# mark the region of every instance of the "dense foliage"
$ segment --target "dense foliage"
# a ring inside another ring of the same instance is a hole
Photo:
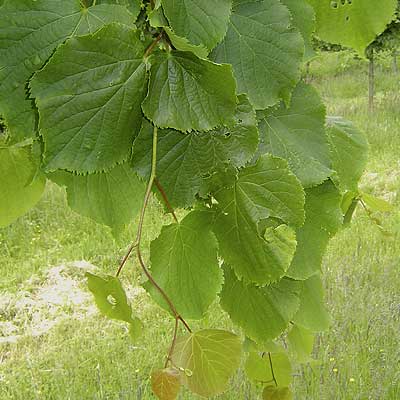
[[[0,146],[0,226],[7,226],[39,201],[47,178],[66,188],[69,205],[79,213],[111,227],[116,234],[139,214],[137,235],[114,277],[87,274],[88,284],[100,311],[108,317],[126,322],[133,340],[138,340],[143,329],[118,278],[129,256],[134,252],[147,279],[144,287],[159,305],[169,311],[176,325],[164,368],[152,373],[152,390],[162,400],[175,399],[182,385],[205,398],[225,391],[243,356],[248,378],[264,387],[263,399],[290,399],[291,361],[308,362],[315,333],[328,328],[330,319],[324,306],[320,263],[330,238],[349,220],[357,202],[380,208],[383,204],[357,190],[366,162],[367,144],[363,135],[350,123],[338,117],[327,117],[324,104],[313,87],[301,81],[301,66],[312,57],[311,36],[315,30],[321,39],[363,51],[393,18],[396,1],[383,0],[377,9],[373,1],[267,0],[150,0],[95,0],[90,4],[76,0],[6,0],[0,2],[0,113],[7,130]],[[174,219],[150,245],[149,267],[141,252],[143,221],[150,197],[154,191]],[[216,329],[192,331],[189,320],[202,319],[216,298],[243,335]],[[187,209],[183,219],[177,219],[176,208]],[[288,348],[279,341],[284,334]],[[180,336],[180,325],[188,332]]]

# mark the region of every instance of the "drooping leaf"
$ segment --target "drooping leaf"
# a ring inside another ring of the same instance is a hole
[[[220,252],[223,257],[233,268],[238,276],[262,285],[278,280],[284,275],[290,264],[296,247],[295,237],[292,230],[283,224],[269,227],[264,235],[259,233],[259,221],[272,217],[281,220],[285,223],[300,226],[304,220],[304,192],[299,182],[289,170],[286,161],[267,155],[260,158],[256,164],[245,168],[240,172],[238,180],[232,188],[223,189],[214,194],[218,202],[217,208],[218,212],[214,226],[214,230],[220,245]]]
[[[320,274],[316,274],[303,282],[303,286],[300,295],[300,307],[293,320],[296,324],[313,332],[323,331],[328,329],[330,322],[330,317],[326,310],[324,300],[324,292],[321,279]]]
[[[200,331],[178,338],[172,356],[173,365],[178,368],[183,369],[186,373],[181,374],[183,383],[194,393],[198,394],[205,397],[213,396],[224,392],[227,388],[230,378],[239,366],[242,352],[240,339],[238,336],[226,331],[209,329]]]
[[[274,376],[278,386],[288,386],[291,382],[291,378],[292,368],[287,354],[283,350],[275,353],[269,352],[260,353],[258,352],[250,352],[246,360],[245,369],[246,374],[252,381],[268,383],[274,382]]]
[[[305,187],[318,185],[328,178],[332,172],[330,168],[330,151],[325,130],[325,107],[315,89],[305,83],[299,83],[293,93],[289,107],[286,107],[282,102],[281,107],[267,117],[262,119],[259,124],[260,134],[263,142],[261,146],[263,152],[268,152],[280,157],[287,159],[290,167]]]
[[[172,29],[165,25],[164,29],[168,36],[173,46],[178,50],[186,52],[190,52],[194,53],[197,57],[206,59],[208,55],[208,49],[202,45],[194,45],[190,43],[186,37],[181,37],[176,34]]]
[[[339,117],[329,117],[327,120],[327,131],[331,152],[332,168],[335,172],[334,179],[336,179],[339,187],[343,192],[348,191],[357,191],[359,181],[365,169],[368,156],[368,143],[366,137],[362,132],[355,128],[353,124]]]
[[[232,4],[232,0],[220,0],[216,1],[210,0],[162,0],[161,2],[166,16],[172,29],[181,37],[187,38],[189,42],[195,45],[201,45],[211,50],[222,40],[226,33]]]
[[[311,354],[313,349],[315,336],[314,334],[306,329],[301,327],[297,325],[294,325],[288,334],[288,338],[289,348],[296,358],[297,362],[301,363],[305,363],[311,360]]]
[[[313,275],[321,269],[322,259],[327,247],[329,240],[336,234],[343,222],[343,214],[341,208],[341,194],[331,181],[327,181],[321,185],[306,190],[306,197],[305,210],[306,216],[304,225],[297,229],[296,235],[297,239],[297,246],[295,254],[289,269],[286,276],[301,280],[306,279]]]
[[[153,393],[161,400],[175,400],[178,396],[181,385],[180,380],[180,375],[178,370],[171,368],[166,368],[166,369],[154,371],[151,375],[151,385]]]
[[[276,338],[288,327],[290,321],[298,310],[300,302],[299,298],[301,287],[299,282],[285,278],[278,282],[267,286],[261,287],[251,284],[247,284],[237,279],[231,268],[225,266],[224,271],[224,284],[220,295],[222,307],[229,315],[233,322],[242,328],[247,336],[259,343],[263,343]]]
[[[236,106],[236,84],[232,74],[232,68],[228,65],[221,65],[215,64],[210,61],[197,58],[193,53],[176,51],[159,53],[152,58],[152,64],[150,76],[149,92],[142,106],[145,115],[157,126],[161,128],[171,128],[186,132],[194,130],[207,131],[219,126],[228,125],[233,122],[233,118]]]
[[[300,77],[299,67],[303,58],[304,48],[303,40],[299,32],[291,28],[291,17],[288,9],[277,0],[254,1],[250,0],[234,1],[233,10],[225,39],[218,45],[211,55],[212,59],[219,63],[227,63],[232,64],[235,76],[238,81],[238,93],[247,93],[256,109],[263,109],[276,103],[282,98],[287,102],[290,98],[290,94]]]
[[[91,172],[108,169],[128,158],[133,139],[140,128],[142,119],[141,106],[146,90],[146,69],[143,59],[144,49],[137,32],[123,25],[111,24],[92,35],[69,39],[67,43],[59,47],[49,62],[31,81],[31,91],[36,100],[40,117],[39,123],[40,133],[44,136],[45,146],[44,160],[47,170],[64,169],[81,172]]]
[[[194,319],[200,319],[214,300],[222,285],[222,272],[218,264],[217,252],[218,244],[211,230],[212,217],[208,211],[192,211],[179,223],[163,227],[160,236],[151,243],[150,255],[151,263],[151,271],[154,278],[167,294],[175,306],[179,314],[185,318]],[[152,285],[147,284],[146,288],[158,303],[168,309],[164,299]]]
[[[77,0],[20,0],[16,1],[10,0],[4,3],[0,15],[0,114],[5,120],[14,142],[20,141],[27,137],[33,137],[35,133],[35,122],[36,116],[26,89],[26,83],[33,73],[41,68],[57,46],[72,35],[92,33],[102,25],[115,21],[123,23],[133,22],[132,17],[124,7],[102,5],[89,8],[81,8]]]
[[[384,31],[386,27],[394,18],[397,4],[397,0],[380,0],[378,8],[375,0],[351,1],[353,0],[307,0],[315,8],[317,24],[316,33],[318,37],[327,42],[354,48],[361,56],[364,56],[364,50],[378,35]]]
[[[86,175],[78,175],[65,171],[57,171],[48,175],[48,177],[60,185],[66,186],[69,206],[75,211],[94,220],[99,223],[110,226],[117,233],[126,225],[135,218],[141,207],[145,189],[145,185],[132,170],[128,163],[124,163],[113,168],[109,171]]]
[[[271,385],[266,387],[265,387],[263,391],[263,400],[293,400],[293,395],[289,388],[287,387],[276,387]]]
[[[316,19],[315,12],[312,6],[308,4],[307,0],[280,0],[289,10],[292,16],[292,24],[299,30],[302,35],[304,42],[305,47],[304,60],[307,61],[314,57],[316,54],[313,48],[312,37],[316,27]]]
[[[141,335],[142,325],[139,319],[133,316],[133,312],[121,283],[118,278],[109,275],[104,278],[87,272],[86,275],[88,282],[88,288],[93,295],[97,306],[101,314],[111,319],[114,319],[126,322],[130,325],[130,336],[134,339]]]
[[[193,132],[187,135],[171,129],[159,130],[158,135],[157,160],[158,179],[166,192],[169,200],[174,207],[184,207],[192,205],[202,183],[203,177],[223,167],[227,163],[239,167],[244,165],[252,156],[257,148],[258,140],[258,131],[254,112],[245,95],[240,95],[235,117],[235,123],[229,128],[220,128],[207,132]],[[144,119],[141,130],[133,145],[133,166],[140,176],[146,179],[150,176],[151,164],[152,132],[153,126]]]
[[[43,193],[45,185],[45,179],[42,173],[38,172],[38,166],[31,154],[30,147],[21,147],[13,146],[11,147],[0,147],[0,227],[4,227],[10,224],[23,215],[37,203],[41,197]]]

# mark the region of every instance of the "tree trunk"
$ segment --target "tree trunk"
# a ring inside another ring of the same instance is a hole
[[[369,107],[369,111],[371,114],[374,110],[374,104],[375,84],[375,71],[374,58],[374,54],[372,50],[369,59],[369,103],[368,101]]]

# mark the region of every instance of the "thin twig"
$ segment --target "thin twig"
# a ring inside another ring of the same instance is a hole
[[[173,338],[166,360],[164,368],[167,368],[169,361],[172,361],[171,358],[175,347],[177,336],[178,329],[179,319],[175,319],[175,324]]]
[[[157,188],[162,196],[165,203],[169,211],[172,215],[176,223],[179,223],[173,208],[170,203],[166,194],[158,179],[156,178],[154,182],[157,187]]]
[[[144,54],[144,58],[147,58],[151,53],[154,49],[155,47],[162,38],[164,31],[162,30],[156,38],[150,45],[147,49]]]

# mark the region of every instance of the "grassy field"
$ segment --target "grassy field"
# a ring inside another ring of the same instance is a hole
[[[76,215],[67,208],[64,192],[50,184],[43,199],[36,208],[12,226],[0,231],[0,399],[24,400],[29,399],[85,400],[90,399],[152,399],[148,379],[149,370],[161,365],[173,326],[163,311],[153,305],[145,293],[137,287],[141,279],[137,265],[131,262],[124,273],[124,281],[128,287],[135,307],[145,324],[144,340],[136,346],[127,338],[125,326],[98,317],[84,285],[84,270],[96,268],[86,263],[70,263],[76,260],[85,260],[103,271],[113,273],[133,231],[133,227],[115,241],[108,230]],[[333,322],[330,330],[319,336],[314,352],[316,363],[296,369],[293,388],[296,399],[327,400],[396,400],[400,399],[400,245],[399,189],[400,185],[400,97],[399,78],[387,67],[378,68],[376,110],[372,116],[367,112],[367,66],[363,63],[355,63],[346,56],[330,55],[312,63],[310,79],[317,87],[325,100],[330,115],[340,115],[352,120],[365,131],[371,144],[370,161],[362,184],[364,189],[392,201],[397,207],[390,216],[381,216],[384,226],[393,235],[385,237],[362,211],[358,212],[352,226],[339,234],[332,242],[324,261],[325,285]],[[232,385],[232,389],[218,399],[258,399],[260,391],[246,382],[240,371]],[[158,205],[153,203],[145,223],[145,246],[158,233],[162,214]],[[216,305],[203,323],[212,327],[231,327],[225,315]],[[196,399],[191,394],[183,393],[180,399]]]

